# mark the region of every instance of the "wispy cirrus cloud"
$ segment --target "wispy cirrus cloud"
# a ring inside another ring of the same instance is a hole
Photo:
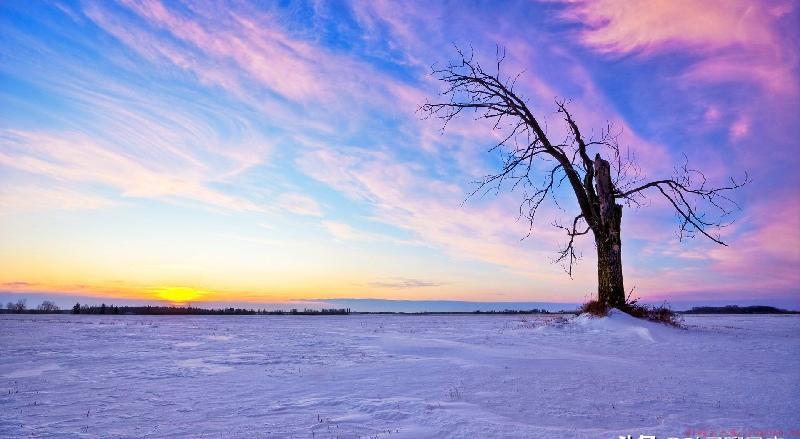
[[[289,34],[274,14],[243,3],[239,8],[220,8],[209,5],[194,4],[180,11],[172,5],[156,0],[142,2],[122,1],[124,7],[135,14],[139,20],[134,20],[115,10],[93,4],[86,8],[86,15],[129,47],[151,60],[161,60],[197,75],[202,81],[219,86],[246,102],[287,124],[284,129],[312,128],[317,130],[334,131],[357,116],[365,108],[382,107],[387,110],[401,108],[413,112],[420,96],[415,88],[356,58],[328,50],[301,36]],[[336,117],[338,110],[351,111],[349,121]]]
[[[528,232],[528,221],[512,221],[518,214],[516,202],[510,197],[475,199],[466,204],[462,203],[466,194],[464,187],[448,182],[421,176],[423,169],[419,164],[398,161],[394,156],[383,152],[352,150],[341,152],[319,149],[308,152],[299,158],[298,165],[310,176],[335,188],[355,201],[369,202],[374,208],[374,219],[411,233],[418,241],[430,244],[456,258],[475,259],[493,264],[546,281],[560,278],[563,274],[560,267],[544,263],[531,266],[530,260],[546,261],[551,258],[557,245],[563,237],[555,230],[547,226],[537,228],[535,241],[519,242]],[[333,231],[341,233],[343,229],[333,224]],[[550,220],[547,216],[556,212],[543,212],[543,217]]]
[[[729,251],[716,247],[711,248],[707,254],[714,271],[721,274],[723,281],[735,284],[740,288],[765,289],[787,289],[796,288],[800,283],[800,244],[800,197],[787,188],[775,192],[772,197],[753,202],[737,226],[735,251]],[[758,273],[754,278],[753,273]]]
[[[648,56],[670,53],[687,53],[699,58],[680,75],[684,80],[717,83],[727,81],[754,82],[770,92],[796,94],[798,90],[797,71],[798,64],[797,47],[788,43],[782,35],[783,29],[781,25],[792,19],[790,13],[796,5],[790,1],[762,2],[747,0],[712,0],[700,2],[685,0],[630,1],[624,0],[579,1],[567,2],[562,15],[565,19],[582,23],[579,38],[582,43],[605,54]]]
[[[369,286],[378,288],[401,289],[436,287],[441,286],[442,284],[434,281],[410,278],[397,278],[393,279],[390,279],[374,281],[369,283]]]
[[[213,189],[206,184],[217,176],[204,174],[201,167],[185,167],[177,169],[171,166],[160,167],[159,163],[143,162],[126,154],[114,150],[86,135],[78,133],[66,133],[62,136],[40,133],[8,130],[0,133],[0,164],[6,166],[59,181],[106,185],[119,191],[123,197],[180,197],[214,206],[237,210],[258,210],[259,206],[247,200]]]
[[[509,288],[519,294],[585,294],[594,284],[591,241],[587,239],[585,268],[572,283],[550,260],[565,237],[549,223],[565,214],[556,207],[543,211],[530,239],[526,220],[516,221],[521,193],[465,199],[474,187],[470,183],[495,168],[498,156],[485,153],[503,134],[467,116],[442,131],[440,121],[420,119],[414,110],[428,99],[440,99],[441,84],[429,76],[429,65],[451,59],[453,40],[491,65],[498,45],[507,49],[505,68],[509,76],[524,71],[517,86],[555,140],[566,136],[553,105],[554,97],[571,99],[573,112],[588,134],[613,123],[651,177],[665,177],[684,152],[715,181],[749,168],[757,183],[745,189],[745,213],[760,195],[797,182],[780,168],[797,162],[792,151],[798,109],[789,102],[797,91],[797,29],[789,21],[798,14],[793,3],[649,1],[507,2],[501,9],[467,1],[456,7],[442,3],[374,1],[344,4],[171,2],[122,0],[118,2],[87,2],[29,9],[3,3],[0,71],[9,79],[0,89],[0,198],[5,219],[38,208],[107,210],[123,205],[150,206],[149,200],[171,203],[173,210],[204,208],[189,215],[206,236],[238,236],[248,239],[247,251],[261,261],[278,236],[303,237],[285,242],[300,261],[304,252],[359,250],[371,261],[393,260],[361,278],[342,281],[342,285],[363,287],[372,279],[448,279],[435,290],[462,294],[469,282],[472,294]],[[648,211],[625,210],[626,270],[629,281],[656,292],[665,286],[706,289],[727,276],[743,285],[761,268],[782,280],[769,287],[787,290],[796,258],[758,244],[776,245],[781,233],[797,239],[790,220],[771,217],[761,208],[725,233],[744,250],[736,255],[696,243],[678,246],[671,233],[670,209],[655,202]],[[242,263],[231,264],[220,278],[240,275]],[[206,216],[207,210],[230,213],[234,222]],[[214,272],[224,265],[221,257],[197,272]],[[223,258],[248,262],[239,247]],[[408,268],[423,258],[437,267]],[[181,254],[190,261],[198,252],[192,249]],[[186,242],[166,237],[179,248]]]
[[[738,45],[754,45],[771,46],[779,42],[771,27],[772,21],[786,13],[792,7],[790,2],[777,2],[759,9],[753,1],[729,1],[715,0],[700,2],[685,0],[626,1],[616,0],[584,1],[579,0],[566,2],[567,8],[563,13],[563,17],[583,22],[586,28],[581,31],[581,42],[608,53],[620,53],[641,52],[647,54],[690,48],[704,51]]]
[[[118,204],[117,201],[103,196],[90,193],[84,190],[66,187],[57,184],[44,186],[33,184],[25,184],[12,187],[0,186],[0,215],[10,215],[25,212],[33,212],[47,210],[65,210],[70,211],[103,209],[112,207]]]
[[[311,196],[271,183],[268,196],[256,196],[243,189],[254,185],[242,177],[255,167],[268,165],[275,144],[286,138],[287,132],[277,132],[269,126],[286,120],[291,111],[271,112],[284,119],[262,121],[261,107],[252,108],[253,100],[242,92],[250,85],[241,81],[236,67],[213,62],[201,52],[176,43],[96,4],[88,4],[82,12],[68,8],[70,19],[84,24],[89,20],[136,50],[133,55],[104,40],[97,41],[73,34],[74,41],[87,51],[103,51],[104,62],[93,67],[76,61],[73,56],[12,29],[8,36],[29,51],[4,51],[10,61],[3,70],[13,77],[22,78],[57,99],[68,103],[71,113],[44,107],[35,108],[43,117],[53,121],[47,130],[2,130],[0,150],[3,165],[39,179],[27,178],[28,184],[4,189],[2,201],[8,212],[28,211],[37,208],[77,209],[111,205],[116,202],[110,194],[98,195],[96,187],[114,188],[118,196],[198,203],[227,211],[286,212],[293,214],[319,216],[319,207]],[[200,87],[170,69],[163,69],[163,61],[197,75]],[[206,94],[207,86],[221,86],[232,98]],[[34,66],[36,56],[46,57],[48,61],[44,66]],[[58,30],[68,34],[75,29],[66,26]]]
[[[275,205],[278,209],[286,210],[295,214],[318,217],[324,216],[322,208],[315,199],[303,194],[295,193],[284,193],[279,196],[277,202]]]
[[[323,65],[322,60],[314,59],[320,53],[312,45],[287,37],[267,14],[259,13],[257,18],[250,15],[240,15],[233,11],[217,10],[195,5],[192,17],[177,13],[159,0],[142,2],[122,1],[124,5],[150,24],[168,33],[187,46],[176,47],[170,40],[160,39],[155,43],[148,42],[144,44],[136,38],[132,38],[120,26],[119,18],[91,5],[88,14],[132,47],[145,53],[159,54],[181,67],[196,71],[222,86],[239,88],[232,81],[243,73],[260,82],[274,92],[288,99],[308,100],[322,98],[329,92],[327,83],[318,80],[320,73],[313,65]],[[192,62],[192,58],[198,54],[204,54],[203,60],[218,59],[222,67],[216,75],[209,67],[215,64]],[[200,20],[212,18],[218,20],[213,28]],[[163,43],[167,43],[169,51],[159,48]],[[190,56],[185,56],[178,52],[183,51]]]
[[[0,283],[0,286],[2,286],[2,288],[9,288],[13,290],[19,289],[23,289],[28,287],[35,286],[29,282],[19,281],[13,281],[11,282],[6,282]]]
[[[399,238],[385,234],[372,232],[359,228],[357,228],[347,223],[340,221],[325,220],[322,224],[328,233],[335,238],[344,241],[374,243],[387,243],[401,245],[424,246],[424,242],[411,239],[405,239]]]

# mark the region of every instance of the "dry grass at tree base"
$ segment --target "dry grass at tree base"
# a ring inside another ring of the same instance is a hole
[[[632,301],[626,301],[626,303],[618,307],[618,309],[634,317],[668,325],[676,327],[683,327],[682,320],[679,314],[672,310],[667,305],[655,306],[640,305],[636,299]],[[596,300],[592,300],[582,305],[578,310],[580,314],[587,313],[593,316],[600,317],[607,316],[611,308],[606,304]]]

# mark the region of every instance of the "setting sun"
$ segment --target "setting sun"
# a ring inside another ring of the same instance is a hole
[[[0,437],[323,438],[703,438],[800,438],[800,172],[800,23],[800,0],[0,0]]]
[[[160,299],[165,300],[173,304],[185,304],[188,302],[199,299],[209,294],[209,292],[199,290],[187,287],[161,287],[154,290],[155,295]]]

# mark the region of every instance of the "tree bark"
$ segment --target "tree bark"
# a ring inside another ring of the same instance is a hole
[[[599,204],[600,221],[594,232],[598,258],[598,300],[612,307],[619,307],[625,303],[625,294],[622,269],[621,248],[621,237],[620,233],[622,212],[622,206],[614,202],[614,189],[610,173],[610,163],[602,158],[597,154],[594,161],[595,187]]]

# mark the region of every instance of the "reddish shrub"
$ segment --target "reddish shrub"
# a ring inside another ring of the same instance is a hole
[[[599,317],[607,316],[610,309],[605,303],[600,302],[596,300],[592,300],[582,305],[578,310],[580,314],[587,313],[594,316]]]
[[[619,307],[620,310],[634,317],[677,327],[683,327],[681,315],[670,309],[665,303],[659,306],[650,306],[639,304],[637,299],[632,301],[628,301],[623,305]],[[600,317],[607,316],[610,309],[607,305],[596,300],[592,300],[582,305],[578,310],[579,314],[588,313],[593,316]]]

